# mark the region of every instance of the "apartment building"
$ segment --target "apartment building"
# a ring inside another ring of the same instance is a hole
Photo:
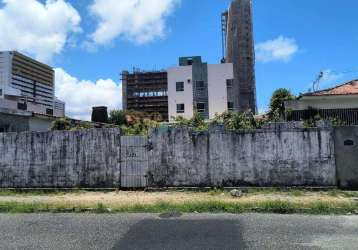
[[[169,119],[172,120],[177,116],[181,116],[187,118],[191,118],[195,112],[200,113],[206,119],[210,119],[214,117],[216,113],[222,113],[226,111],[233,111],[233,102],[228,101],[228,93],[232,92],[234,74],[233,71],[233,66],[231,63],[215,64],[208,64],[202,61],[201,56],[197,56],[193,57],[183,57],[179,59],[179,66],[170,68],[168,70],[168,103]]]
[[[53,117],[64,117],[65,113],[65,103],[55,98],[54,87],[54,70],[49,66],[35,60],[15,51],[4,51],[0,53],[0,108],[32,112],[37,114],[50,116]]]
[[[55,97],[54,74],[54,70],[49,66],[35,60],[15,51],[2,51],[0,54],[0,132],[44,131],[49,131],[52,122],[58,118],[65,117],[65,103],[59,100]]]

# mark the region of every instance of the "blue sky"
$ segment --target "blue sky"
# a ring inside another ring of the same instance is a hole
[[[11,31],[0,33],[0,37],[5,37],[5,41],[0,41],[0,49],[17,49],[49,63],[56,68],[58,96],[66,101],[69,114],[78,118],[87,119],[90,111],[90,105],[107,105],[111,108],[121,107],[120,71],[136,67],[148,70],[165,68],[177,64],[178,56],[201,55],[208,63],[218,63],[221,57],[220,13],[228,7],[230,0],[73,0],[68,1],[0,0],[0,26],[5,27],[17,24]],[[348,80],[358,78],[357,54],[358,34],[357,22],[358,0],[254,0],[254,29],[257,54],[256,70],[258,107],[262,111],[266,109],[273,90],[282,87],[288,88],[296,94],[307,91],[320,71],[325,71],[325,76],[321,84],[322,89]],[[29,41],[19,42],[13,29],[29,34]],[[20,20],[9,19],[25,5],[29,6],[20,13],[24,17]],[[49,21],[46,28],[41,20],[36,21],[37,16]],[[127,10],[124,5],[137,3]],[[139,35],[144,30],[145,38]],[[350,73],[341,72],[354,71]]]

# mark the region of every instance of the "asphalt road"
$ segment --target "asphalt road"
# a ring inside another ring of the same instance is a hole
[[[128,249],[132,250],[141,249],[261,249],[358,249],[358,216],[327,216],[265,215],[250,214],[240,215],[186,215],[168,218],[164,216],[152,215],[101,215],[79,214],[49,214],[27,215],[14,215],[0,214],[0,249],[32,249],[37,250],[44,249],[48,250],[97,249]]]

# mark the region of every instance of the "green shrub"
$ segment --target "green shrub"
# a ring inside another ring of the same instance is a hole
[[[65,118],[62,118],[57,120],[52,123],[51,130],[70,130],[72,126],[70,121]]]
[[[204,131],[208,130],[208,124],[200,113],[197,112],[196,111],[191,119],[187,119],[181,116],[176,117],[175,120],[175,126],[178,127],[188,127],[192,128],[196,131]]]
[[[216,114],[214,118],[211,122],[212,127],[213,126],[218,125],[224,125],[226,129],[233,130],[250,129],[254,129],[261,128],[264,123],[266,122],[265,120],[261,120],[255,119],[254,115],[250,112],[224,112],[222,115]]]

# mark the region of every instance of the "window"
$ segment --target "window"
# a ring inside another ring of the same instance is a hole
[[[50,115],[53,116],[53,109],[46,109],[46,115]]]
[[[18,109],[21,110],[25,110],[26,112],[27,108],[27,104],[25,103],[18,103],[17,106]]]
[[[197,90],[204,90],[205,89],[205,85],[204,81],[196,81],[196,86]]]
[[[226,80],[227,88],[232,88],[233,84],[233,79],[228,79]]]
[[[180,92],[184,91],[184,82],[177,82],[176,85],[176,91],[178,92]]]
[[[184,113],[185,111],[185,105],[183,104],[177,104],[177,113]]]
[[[197,103],[196,105],[196,109],[198,113],[204,113],[205,111],[205,103]]]
[[[228,102],[228,111],[234,111],[234,106],[233,102]]]

